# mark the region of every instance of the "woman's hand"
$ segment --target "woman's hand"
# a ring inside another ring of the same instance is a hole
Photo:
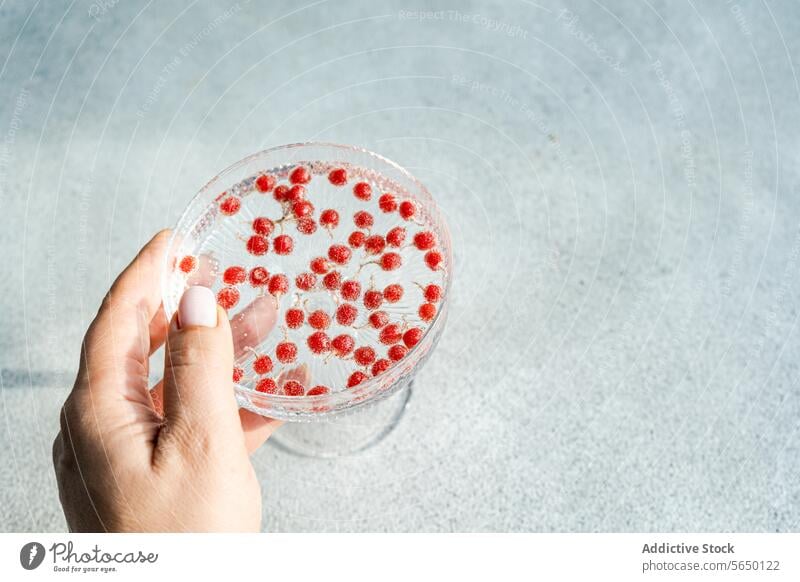
[[[232,386],[233,355],[259,343],[275,325],[276,311],[271,297],[258,298],[230,322],[224,310],[217,307],[213,293],[205,287],[189,287],[172,322],[166,322],[160,298],[160,270],[170,232],[164,230],[152,239],[114,283],[84,339],[79,372],[73,389],[62,408],[61,429],[52,449],[61,502],[71,531],[259,531],[261,519],[261,490],[248,456],[281,424],[237,408]],[[164,380],[150,391],[148,384],[148,358],[166,340]]]

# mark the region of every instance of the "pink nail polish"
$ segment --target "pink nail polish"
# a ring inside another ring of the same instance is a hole
[[[178,312],[178,323],[180,328],[192,326],[216,327],[217,323],[217,313],[215,296],[209,288],[201,286],[193,286],[186,289],[180,301]]]

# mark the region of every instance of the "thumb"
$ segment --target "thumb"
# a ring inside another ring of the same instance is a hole
[[[166,347],[163,396],[164,400],[164,413],[168,430],[182,441],[208,443],[208,437],[227,439],[238,433],[242,439],[237,403],[234,396],[232,379],[233,357],[233,344],[229,322],[226,312],[217,306],[213,292],[208,287],[194,286],[187,289],[182,296],[177,314],[172,320],[166,342]]]

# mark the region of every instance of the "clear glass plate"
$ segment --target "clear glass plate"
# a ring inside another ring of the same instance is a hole
[[[408,385],[433,350],[445,324],[452,268],[450,234],[429,192],[407,170],[376,154],[357,147],[320,143],[285,145],[254,154],[224,170],[199,191],[176,225],[164,266],[163,299],[167,317],[171,317],[186,286],[208,285],[227,308],[232,322],[242,322],[261,307],[277,308],[277,326],[263,337],[253,324],[238,339],[234,388],[239,405],[261,415],[291,421],[310,421],[326,419],[389,396]],[[323,257],[329,269],[340,272],[340,281],[358,281],[362,287],[356,299],[351,285],[348,295],[323,273],[316,274],[316,286],[300,285],[296,276],[312,272],[312,259]],[[292,361],[280,362],[279,343],[292,342],[298,351]],[[343,302],[352,305],[357,313],[354,321],[336,317]],[[286,316],[289,309],[301,310],[303,322],[299,327],[289,327]],[[367,245],[349,237],[352,232],[384,239]],[[354,350],[343,354],[347,341],[328,343],[343,334],[352,337]],[[389,322],[375,321],[373,326],[368,316],[383,310]],[[428,285],[439,286],[440,296],[431,301]],[[420,232],[433,233],[434,247],[429,249],[430,237],[414,238]],[[368,289],[373,300],[380,294],[381,306],[364,300]],[[406,231],[403,241],[400,236],[387,236],[394,228]],[[389,285],[401,285],[402,297],[390,292]],[[330,208],[338,213],[338,223],[326,222],[331,217]],[[371,195],[366,199],[361,181],[370,185]],[[346,247],[345,251],[330,253],[332,244]],[[263,374],[266,365],[261,356],[268,356],[272,368]],[[375,365],[381,359],[388,360],[388,370]],[[267,218],[274,224],[270,230],[258,218]],[[292,240],[290,253],[281,243],[287,243],[286,235]],[[303,186],[287,194],[281,187]],[[281,289],[280,274],[286,277],[287,289]],[[262,268],[269,272],[269,278],[258,278]],[[395,203],[381,197],[389,192]]]

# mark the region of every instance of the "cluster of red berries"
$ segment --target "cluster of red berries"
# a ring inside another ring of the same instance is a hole
[[[277,381],[268,375],[273,371],[274,365],[271,356],[256,353],[251,367],[256,377],[255,388],[257,392],[269,394],[279,394],[279,387]],[[282,390],[285,396],[315,396],[327,394],[331,391],[327,386],[317,385],[307,390],[303,384],[296,380],[289,380],[283,383]],[[240,367],[235,367],[233,371],[233,381],[238,383],[242,381],[245,376],[245,370]],[[284,359],[296,357],[296,347],[293,355],[291,347],[284,347],[281,351],[281,355]]]
[[[424,331],[418,327],[404,327],[396,323],[388,323],[388,316],[383,312],[375,312],[370,317],[370,324],[376,323],[375,328],[380,329],[379,336],[380,343],[388,347],[386,357],[379,358],[374,348],[369,346],[363,346],[355,349],[353,359],[358,365],[364,367],[367,371],[357,370],[348,377],[347,386],[351,388],[357,386],[369,378],[368,371],[374,377],[386,371],[396,362],[400,361],[407,355],[408,351],[417,345],[424,335]]]
[[[396,226],[384,234],[374,232],[375,216],[369,210],[358,210],[352,217],[353,230],[347,236],[346,243],[331,243],[325,254],[311,259],[306,270],[294,276],[293,281],[298,292],[325,291],[333,293],[338,307],[331,313],[318,309],[309,312],[296,303],[284,312],[285,338],[275,346],[274,357],[280,364],[289,365],[296,362],[299,350],[297,344],[288,338],[289,331],[309,327],[305,342],[312,354],[352,361],[360,368],[348,377],[347,387],[355,387],[370,377],[386,372],[393,364],[402,360],[424,335],[424,329],[405,323],[391,322],[388,313],[380,308],[385,304],[395,304],[403,299],[407,291],[400,283],[392,283],[379,290],[372,284],[365,290],[357,278],[348,278],[343,272],[350,265],[357,267],[356,277],[367,264],[374,264],[386,272],[397,270],[404,264],[400,249],[413,248],[421,252],[424,264],[434,272],[442,267],[443,259],[433,232],[424,229],[409,235],[407,226]],[[284,231],[286,224],[294,222],[299,233],[311,236],[320,226],[331,234],[345,223],[337,209],[325,208],[318,212],[306,193],[313,174],[306,165],[298,165],[289,172],[287,183],[280,184],[276,176],[264,172],[253,181],[254,191],[270,195],[282,206],[282,216],[274,220],[260,215],[250,222],[251,232],[242,238],[246,251],[256,258],[271,253],[283,256],[292,254],[296,245],[292,237]],[[239,286],[247,284],[279,299],[290,291],[290,278],[284,273],[272,273],[262,265],[248,269],[240,265],[230,265],[221,274],[222,287],[217,293],[218,304],[228,310],[237,306],[241,298]],[[294,396],[328,394],[331,390],[321,384],[308,389],[295,380],[286,381],[281,388],[271,375],[274,367],[273,359],[267,354],[256,354],[252,364],[256,392]],[[385,214],[396,213],[405,221],[419,225],[418,208],[414,201],[385,192],[377,197],[377,209]],[[365,321],[359,326],[377,329],[380,345],[386,354],[380,355],[373,346],[356,346],[356,340],[351,333],[328,334],[333,321],[341,327],[357,329],[356,324],[362,305]],[[416,310],[420,320],[429,324],[436,316],[438,303],[442,296],[442,288],[434,283],[420,286],[424,300]],[[242,209],[242,199],[236,195],[224,193],[217,200],[219,212],[226,217],[235,215]],[[374,195],[369,182],[359,181],[352,186],[352,195],[359,200],[369,203]],[[336,187],[346,186],[349,178],[347,169],[335,168],[328,171],[327,180]],[[176,267],[186,275],[198,269],[198,258],[190,255],[182,258]],[[244,368],[236,367],[233,372],[233,382],[241,382],[246,376]],[[369,260],[361,264],[354,260],[354,251],[362,252]]]

